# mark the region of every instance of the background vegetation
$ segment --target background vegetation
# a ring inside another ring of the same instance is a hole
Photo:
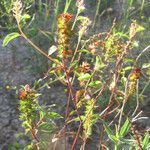
[[[19,98],[18,102],[19,116],[26,133],[30,138],[30,143],[23,148],[26,150],[39,149],[41,150],[49,147],[50,144],[55,146],[48,149],[58,149],[55,145],[62,145],[66,149],[76,149],[87,150],[90,146],[90,150],[95,149],[113,149],[117,150],[130,149],[137,149],[146,150],[150,148],[149,137],[149,128],[144,127],[143,131],[138,126],[140,120],[148,119],[148,116],[144,117],[141,108],[145,101],[149,90],[150,63],[149,56],[149,25],[150,21],[149,14],[149,9],[150,3],[145,0],[140,1],[136,0],[121,1],[105,0],[100,0],[86,1],[81,0],[75,1],[71,0],[37,1],[26,0],[22,2],[18,0],[16,1],[1,1],[0,6],[2,8],[0,13],[1,23],[1,29],[9,34],[3,39],[3,46],[5,46],[12,40],[19,37],[23,37],[26,48],[28,47],[36,60],[32,67],[32,71],[36,72],[41,78],[30,85],[27,84],[18,91]],[[59,112],[56,105],[55,107],[51,101],[51,105],[42,104],[40,90],[46,91],[47,88],[52,86],[58,84],[63,87],[64,93],[66,95],[65,104],[63,111]],[[9,149],[19,149],[19,143],[14,143]]]

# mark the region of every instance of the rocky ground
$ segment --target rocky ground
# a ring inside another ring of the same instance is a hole
[[[16,92],[17,88],[19,88],[19,85],[24,84],[31,83],[39,76],[37,76],[29,71],[29,66],[25,64],[29,61],[29,65],[32,61],[31,54],[27,52],[26,48],[22,46],[20,48],[20,41],[15,40],[12,44],[4,48],[0,45],[0,150],[4,150],[8,149],[8,146],[13,143],[16,139],[17,133],[21,132],[20,123],[18,119],[18,110],[17,106],[18,104],[18,100]],[[24,142],[26,141],[22,140],[18,143],[21,143],[22,146],[26,143]],[[2,45],[2,41],[1,39],[0,44],[1,45]],[[13,45],[17,45],[17,52],[16,50],[16,46]]]
[[[31,49],[24,45],[25,40],[24,42],[23,38],[18,40],[14,40],[10,45],[9,43],[7,47],[4,47],[0,46],[0,150],[5,150],[9,149],[12,145],[13,144],[17,146],[18,144],[21,145],[21,149],[22,149],[29,139],[28,138],[24,136],[22,138],[22,134],[23,130],[20,122],[18,119],[18,113],[19,115],[18,106],[18,89],[23,85],[27,84],[31,85],[32,84],[41,77],[41,79],[45,75],[40,73],[38,75],[34,68],[38,66],[34,64],[38,63],[37,59],[34,59],[33,52],[32,54]],[[59,84],[55,84],[54,86],[49,89],[46,89],[39,91],[44,94],[41,96],[40,103],[45,104],[54,104],[54,103],[58,106],[57,109],[58,112],[62,112],[63,107],[61,106],[65,105],[66,96],[65,96],[63,88]],[[0,45],[2,45],[2,38],[0,41]]]

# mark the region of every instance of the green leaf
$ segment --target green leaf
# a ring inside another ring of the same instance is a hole
[[[49,112],[47,115],[48,117],[52,119],[56,119],[63,118],[61,115],[55,112]]]
[[[150,67],[150,63],[145,63],[142,65],[142,69],[149,68]]]
[[[131,125],[128,119],[127,119],[122,127],[121,126],[120,132],[120,136],[123,137],[127,134],[129,129],[131,126]]]
[[[89,86],[92,87],[96,87],[101,85],[102,84],[101,81],[97,80],[98,81],[93,81],[89,83]]]
[[[49,146],[49,142],[44,140],[49,140],[45,138],[43,138],[41,142],[40,142],[38,146],[40,150],[42,150],[47,149],[45,148]]]
[[[120,38],[122,37],[123,38],[128,38],[128,35],[122,32],[116,32],[118,33],[114,34]]]
[[[19,149],[21,145],[17,142],[15,142],[12,146],[16,148],[17,149]]]
[[[121,81],[125,86],[127,79],[127,78],[123,76],[121,79]]]
[[[43,111],[41,110],[39,111],[40,115],[40,119],[43,119],[46,113]]]
[[[23,123],[22,121],[22,126],[26,128],[30,127],[28,128],[32,127],[31,126],[29,122],[28,121],[24,121]]]
[[[143,141],[142,142],[142,149],[145,150],[146,150],[147,147],[149,143],[149,133],[147,132],[144,137]]]
[[[134,40],[133,45],[135,48],[139,47],[139,41],[135,41]]]
[[[138,26],[136,30],[136,32],[140,32],[145,30],[145,28],[139,25]]]
[[[85,73],[81,73],[78,79],[80,81],[86,81],[91,78],[91,75],[88,73],[83,74]]]
[[[106,66],[102,61],[100,56],[96,56],[96,61],[94,69],[98,71],[99,70],[105,67]]]
[[[79,62],[80,61],[76,60],[70,65],[71,68],[76,66]]]
[[[104,126],[106,133],[107,131],[108,137],[110,135],[114,135],[113,131],[112,131],[108,125],[104,122],[103,126]]]
[[[3,46],[4,47],[5,46],[12,40],[20,36],[20,34],[16,32],[14,32],[12,33],[7,35],[3,41],[2,47]]]
[[[85,17],[83,16],[79,16],[78,15],[77,20],[82,20],[80,21],[85,20]]]
[[[132,66],[128,66],[122,69],[125,71],[132,70],[134,68]]]
[[[108,136],[114,143],[118,144],[120,142],[119,137],[118,139],[110,128],[106,123],[107,122],[103,122],[104,124],[103,125]]]
[[[57,51],[57,47],[54,45],[53,45],[49,48],[48,53],[49,57],[51,55],[55,52]]]
[[[57,59],[52,59],[57,63],[61,62]]]
[[[114,135],[108,135],[111,140],[116,144],[117,144],[121,141]]]
[[[79,49],[79,52],[88,53],[90,53],[89,50],[85,49],[81,49],[80,51]]]
[[[131,63],[135,61],[132,59],[126,58],[124,59],[126,63]]]
[[[21,16],[21,20],[24,21],[29,20],[31,18],[29,14],[23,14],[25,15]]]
[[[53,128],[54,130],[54,125],[46,122],[43,122],[43,123],[39,125],[38,130],[42,131],[43,132],[52,132]]]
[[[116,133],[116,137],[119,138],[119,133],[117,125],[115,123],[115,127],[116,131],[115,129]]]
[[[33,145],[28,145],[24,148],[22,149],[24,150],[33,150]]]
[[[30,128],[26,128],[25,130],[25,134],[27,134],[30,130]]]
[[[148,148],[146,149],[150,148],[150,143],[149,143],[146,148]]]
[[[83,121],[87,118],[83,115],[79,116],[81,117],[77,117],[73,119],[68,121],[67,123],[70,123],[74,121],[76,122],[80,121],[80,119]]]
[[[125,138],[121,139],[123,143],[124,143],[131,146],[132,145],[136,142],[135,141],[134,139],[123,139]]]

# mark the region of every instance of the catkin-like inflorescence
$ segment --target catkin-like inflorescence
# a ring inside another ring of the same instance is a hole
[[[72,18],[72,15],[67,13],[62,13],[64,14],[60,14],[58,18],[58,54],[60,58],[68,58],[68,57],[71,53],[71,51],[69,49],[70,43],[71,29],[70,22]]]
[[[92,127],[94,123],[94,109],[93,111],[94,107],[94,101],[95,100],[91,99],[89,100],[88,100],[86,104],[85,113],[86,119],[83,125],[84,133],[85,138],[89,138],[92,134]]]
[[[135,92],[138,79],[140,78],[141,72],[140,68],[136,68],[129,76],[129,83],[127,95],[130,96]]]
[[[136,89],[137,81],[133,81],[129,83],[129,85],[127,95],[130,96],[134,93]]]
[[[22,2],[20,0],[16,0],[13,4],[13,10],[12,8],[13,14],[13,15],[18,23],[20,23],[22,11]]]
[[[20,121],[21,119],[24,123],[23,124],[24,127],[26,127],[26,122],[29,125],[31,125],[34,121],[36,118],[37,117],[36,112],[36,101],[39,95],[35,93],[35,91],[26,88],[27,86],[26,87],[25,85],[25,89],[22,89],[19,94],[19,99],[20,99],[19,103],[20,117]]]

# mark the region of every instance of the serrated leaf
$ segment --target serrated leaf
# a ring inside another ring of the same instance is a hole
[[[48,117],[52,119],[56,119],[63,118],[61,115],[55,112],[49,112],[47,115]]]
[[[20,36],[21,35],[17,32],[14,32],[9,34],[4,38],[2,46],[4,47],[5,46],[12,40]]]
[[[127,119],[122,127],[121,126],[120,132],[120,136],[123,137],[127,134],[129,129],[131,126],[131,125],[128,119]]]
[[[80,81],[86,81],[91,78],[91,75],[88,73],[83,74],[85,73],[81,73],[78,79]]]

